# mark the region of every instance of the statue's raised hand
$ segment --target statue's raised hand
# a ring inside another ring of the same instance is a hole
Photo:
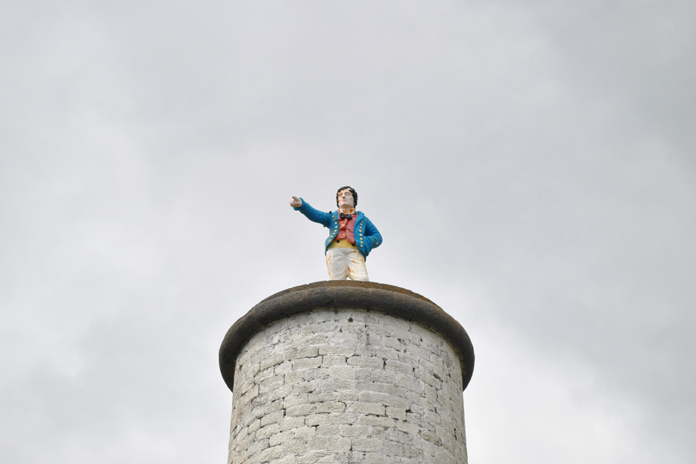
[[[291,201],[290,202],[290,206],[296,208],[298,208],[302,206],[302,204],[303,204],[301,199],[295,196],[293,196]]]

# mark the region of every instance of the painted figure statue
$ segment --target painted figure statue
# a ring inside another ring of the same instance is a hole
[[[330,280],[344,280],[348,278],[357,281],[369,281],[365,261],[371,250],[382,244],[382,238],[378,230],[362,212],[356,210],[358,195],[352,187],[346,186],[338,189],[336,196],[338,210],[330,213],[318,211],[301,198],[293,196],[290,206],[304,214],[308,219],[329,228],[329,236],[325,242],[325,249],[326,261]]]

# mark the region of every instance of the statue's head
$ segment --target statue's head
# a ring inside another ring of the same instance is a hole
[[[357,193],[351,186],[345,186],[338,189],[336,196],[336,202],[338,207],[344,206],[349,207],[357,207],[358,197]]]

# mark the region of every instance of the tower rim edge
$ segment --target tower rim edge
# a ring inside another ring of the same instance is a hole
[[[318,310],[335,310],[350,309],[377,312],[417,323],[439,334],[448,341],[459,357],[462,373],[462,390],[466,389],[472,377],[475,360],[473,346],[467,333],[461,324],[436,304],[421,295],[401,287],[373,282],[345,281],[321,281],[289,288],[276,293],[262,300],[236,321],[226,333],[219,351],[219,364],[222,376],[229,389],[233,391],[235,366],[237,357],[245,345],[254,335],[275,322],[300,314]]]

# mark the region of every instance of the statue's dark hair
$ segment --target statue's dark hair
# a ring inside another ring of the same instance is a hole
[[[337,190],[336,197],[336,202],[337,206],[339,206],[338,201],[338,195],[342,190],[349,189],[353,197],[354,201],[354,207],[357,207],[358,199],[358,195],[356,191],[352,187],[348,186],[343,186]]]

